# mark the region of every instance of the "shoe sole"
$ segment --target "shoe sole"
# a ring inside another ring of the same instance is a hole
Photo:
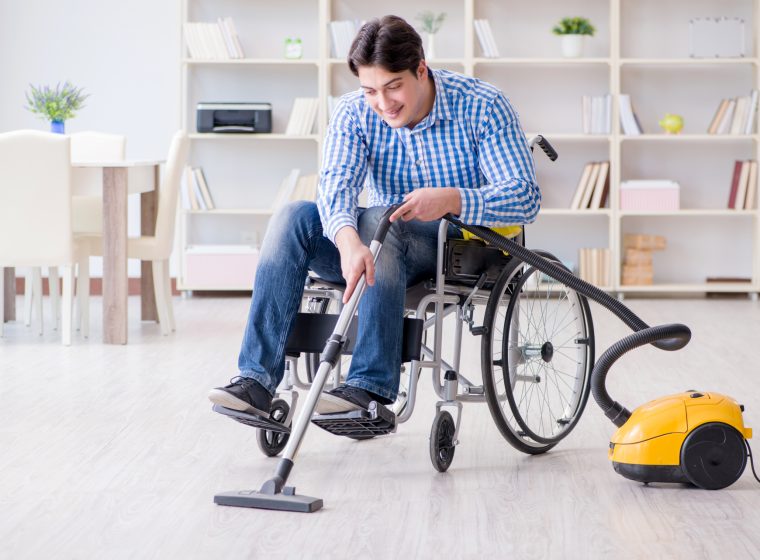
[[[318,402],[315,410],[317,414],[332,414],[348,412],[355,410],[360,410],[364,408],[344,399],[335,396],[328,393],[322,393]]]
[[[243,412],[254,415],[260,416],[264,418],[269,418],[269,412],[265,412],[252,406],[248,403],[232,395],[225,391],[218,389],[213,389],[209,392],[208,397],[211,402],[232,410]]]

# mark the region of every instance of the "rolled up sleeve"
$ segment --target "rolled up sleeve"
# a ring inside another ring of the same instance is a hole
[[[325,236],[335,243],[335,236],[340,229],[346,226],[357,227],[357,203],[367,171],[368,152],[364,136],[358,124],[354,107],[343,98],[336,108],[329,124],[324,146],[317,201],[318,208]]]

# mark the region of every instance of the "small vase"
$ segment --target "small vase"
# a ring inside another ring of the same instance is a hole
[[[51,121],[51,133],[65,134],[65,122],[63,121],[58,121],[55,120]]]
[[[582,56],[584,35],[572,34],[562,36],[562,53],[565,58],[577,58]]]
[[[435,34],[431,33],[427,33],[427,45],[425,49],[425,60],[431,60],[435,58]]]

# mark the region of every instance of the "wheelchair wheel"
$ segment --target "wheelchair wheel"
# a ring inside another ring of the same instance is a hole
[[[440,472],[445,472],[452,463],[455,451],[454,439],[455,427],[454,421],[450,413],[444,410],[439,410],[433,422],[430,437],[430,455],[433,466]]]
[[[260,449],[266,456],[273,457],[279,454],[285,447],[289,439],[289,434],[260,429],[257,432],[257,442]],[[287,401],[280,399],[273,400],[269,418],[281,423],[287,418],[290,408]]]
[[[515,259],[502,272],[495,284],[486,307],[484,324],[488,328],[482,339],[482,365],[485,391],[490,411],[502,435],[518,450],[531,454],[545,453],[569,434],[580,418],[589,396],[590,374],[594,360],[594,343],[593,326],[587,301],[584,297],[532,267]],[[560,261],[548,253],[543,253],[544,258],[561,266]]]

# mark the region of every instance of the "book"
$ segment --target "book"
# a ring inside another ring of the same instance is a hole
[[[735,207],[735,204],[738,187],[739,179],[741,171],[742,165],[741,161],[737,160],[734,164],[734,168],[730,186],[729,196],[728,203],[728,208],[731,209]]]
[[[588,209],[596,182],[598,177],[601,166],[600,162],[594,162],[586,185],[584,191],[579,207],[580,210]]]
[[[736,98],[728,99],[728,104],[720,122],[717,132],[717,134],[729,134],[731,124],[733,119],[733,115],[736,107]]]
[[[285,133],[289,135],[297,135],[301,136],[310,134],[314,126],[318,109],[319,98],[311,98],[297,97],[294,100]]]
[[[184,184],[187,191],[187,197],[190,203],[190,209],[195,210],[200,210],[200,206],[195,196],[194,181],[195,183],[194,175],[192,170],[190,166],[186,166],[184,175],[185,179]]]
[[[282,181],[279,187],[271,208],[274,212],[278,210],[290,201],[296,186],[300,172],[300,169],[294,168],[289,173]]]
[[[479,19],[474,22],[476,32],[481,48],[484,57],[491,58],[497,58],[500,56],[490,24],[490,22],[486,19]]]
[[[198,184],[202,199],[207,210],[213,210],[215,206],[211,197],[207,182],[202,168],[198,167],[193,169],[195,179]]]
[[[290,201],[306,200],[309,201],[316,201],[317,196],[318,176],[315,174],[308,175],[299,177],[296,186],[291,195]]]
[[[641,130],[636,119],[635,119],[630,97],[628,94],[619,94],[619,104],[620,120],[621,126],[625,135],[640,135],[642,131]]]
[[[593,189],[592,198],[589,207],[591,209],[600,209],[605,205],[610,183],[609,175],[610,161],[605,161],[600,163],[600,167],[597,179]]]
[[[747,117],[750,100],[749,96],[743,96],[736,98],[736,105],[729,131],[730,134],[735,135],[742,134],[745,127],[745,122]]]
[[[757,89],[753,89],[751,93],[747,113],[747,117],[745,121],[744,134],[748,135],[753,134],[755,126],[754,125],[757,113],[759,99],[760,93]]]
[[[757,185],[758,163],[755,159],[750,162],[750,168],[748,182],[747,192],[744,207],[744,209],[751,210],[755,208],[757,192]]]
[[[707,130],[707,134],[717,134],[718,130],[724,114],[728,107],[729,99],[723,99],[720,103]]]
[[[585,164],[578,183],[573,197],[569,207],[572,210],[576,210],[580,208],[580,204],[591,172],[594,163],[590,162]]]
[[[739,176],[733,209],[743,209],[745,203],[747,188],[749,175],[750,161],[741,161],[741,168]]]

